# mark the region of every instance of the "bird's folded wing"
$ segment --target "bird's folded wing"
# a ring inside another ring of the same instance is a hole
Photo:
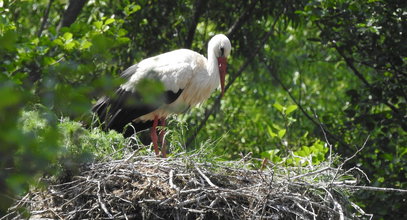
[[[172,64],[149,66],[136,64],[130,67],[122,73],[122,77],[127,80],[116,92],[112,97],[101,97],[92,109],[97,113],[101,121],[106,129],[112,129],[121,131],[125,125],[129,123],[136,118],[154,111],[162,105],[174,102],[181,94],[184,88],[186,87],[192,76],[192,67],[186,63],[176,63]]]
[[[171,90],[176,93],[180,89],[184,89],[190,81],[194,73],[191,64],[182,62],[174,63],[166,63],[168,62],[160,63],[143,62],[139,64],[134,65],[123,72],[122,77],[128,78],[128,81],[121,86],[123,89],[131,91],[138,90],[137,87],[140,82],[147,79],[156,81],[162,83],[165,91]]]

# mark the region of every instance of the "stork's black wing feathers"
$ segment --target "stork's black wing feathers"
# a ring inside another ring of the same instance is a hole
[[[124,132],[125,137],[131,136],[135,132],[143,130],[152,127],[152,121],[142,122],[133,122],[134,119],[154,111],[163,103],[169,104],[175,101],[181,94],[183,90],[181,89],[176,92],[170,91],[166,91],[153,102],[146,102],[142,96],[139,93],[125,90],[121,88],[117,90],[115,95],[111,98],[105,97],[100,98],[91,110],[97,114],[104,130],[108,130],[112,129],[122,133]],[[133,125],[124,131],[124,129],[129,122]]]
[[[173,102],[178,99],[178,98],[181,94],[183,90],[184,89],[179,89],[177,93],[175,93],[172,91],[165,91],[164,96],[165,98],[164,99],[166,104],[169,104]]]
[[[122,76],[120,77],[126,80],[130,79],[131,76],[136,72],[138,68],[138,64],[135,64],[131,66],[122,72],[120,76]]]

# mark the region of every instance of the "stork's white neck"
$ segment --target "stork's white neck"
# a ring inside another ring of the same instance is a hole
[[[215,76],[219,77],[219,72],[218,61],[213,50],[213,48],[208,48],[208,58],[207,69],[210,76],[211,74],[211,77],[215,77]]]

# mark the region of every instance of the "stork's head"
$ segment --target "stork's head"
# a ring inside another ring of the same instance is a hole
[[[229,55],[231,51],[231,44],[229,40],[226,36],[222,34],[218,34],[213,37],[209,42],[208,47],[209,52],[213,52],[216,58],[217,58],[220,77],[221,91],[223,96],[224,92],[227,63],[227,58]]]

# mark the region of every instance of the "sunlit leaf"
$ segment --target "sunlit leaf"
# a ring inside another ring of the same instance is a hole
[[[269,136],[273,138],[277,136],[277,134],[273,132],[270,126],[267,126],[267,129],[269,135],[271,135]]]
[[[278,111],[283,112],[284,108],[280,103],[277,102],[273,104],[273,107],[277,109]]]
[[[92,46],[92,43],[86,40],[83,40],[80,44],[80,48],[81,50],[86,49],[87,49]]]
[[[75,47],[76,43],[73,41],[70,42],[65,44],[64,47],[65,49],[70,50],[71,50]]]
[[[103,22],[101,21],[97,21],[93,23],[93,26],[97,29],[101,29],[101,28],[103,24]]]
[[[120,29],[119,29],[118,33],[117,31],[118,36],[123,36],[127,34],[128,33],[127,30],[126,30],[122,28]]]
[[[73,35],[72,33],[68,32],[67,32],[63,34],[63,39],[65,39],[65,41],[68,41],[72,39]]]
[[[283,138],[286,133],[286,129],[283,129],[278,131],[278,136],[279,138]]]
[[[287,116],[288,115],[295,111],[298,107],[297,105],[291,105],[287,107],[287,108],[285,112]]]
[[[114,18],[110,18],[108,19],[103,23],[106,25],[108,25],[116,21],[115,20]]]
[[[128,16],[136,12],[141,9],[141,6],[139,5],[137,5],[133,3],[132,3],[128,5],[124,8],[124,12],[126,16]]]

